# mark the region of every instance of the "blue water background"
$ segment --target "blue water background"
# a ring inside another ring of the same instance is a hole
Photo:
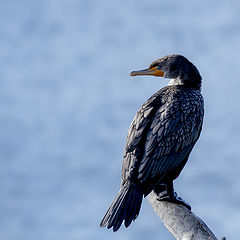
[[[240,83],[239,73],[240,69],[240,20],[239,16],[240,2],[236,0],[225,1],[221,0],[172,1],[136,0],[121,1],[109,0],[43,0],[39,1],[21,0],[0,1],[0,181],[0,239],[11,240],[51,240],[140,239],[174,239],[164,227],[153,211],[151,205],[145,199],[139,217],[128,229],[122,228],[116,233],[99,227],[99,222],[119,188],[122,154],[129,125],[141,104],[156,91],[167,84],[167,80],[149,77],[129,78],[129,71],[145,68],[154,60],[167,54],[179,53],[184,55],[196,64],[203,78],[203,93],[205,100],[205,119],[202,135],[194,150],[186,167],[175,184],[179,194],[191,203],[193,211],[203,219],[218,237],[227,236],[227,239],[240,239],[240,131],[239,127],[240,117],[239,97]]]

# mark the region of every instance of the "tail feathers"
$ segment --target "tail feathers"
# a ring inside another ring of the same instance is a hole
[[[113,232],[117,231],[120,227],[123,221],[125,220],[125,227],[128,227],[131,223],[132,221],[136,219],[139,213],[142,201],[143,195],[143,194],[140,189],[130,185],[130,186],[126,187],[122,187],[116,196],[106,213],[100,224],[101,227],[105,227],[109,228],[113,227]]]

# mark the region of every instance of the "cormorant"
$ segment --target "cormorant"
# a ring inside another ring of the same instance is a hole
[[[121,183],[119,191],[101,222],[99,226],[109,228],[113,227],[113,231],[117,231],[120,227],[124,220],[127,228],[135,218],[136,219],[139,213],[143,197],[146,197],[151,191],[155,191],[158,195],[160,200],[168,201],[182,204],[191,209],[189,205],[178,196],[173,189],[173,182],[179,175],[188,160],[191,151],[199,137],[202,127],[204,111],[204,105],[203,98],[201,94],[201,77],[196,67],[187,59],[181,55],[174,54],[163,57],[153,62],[147,69],[131,72],[130,76],[145,75],[152,75],[171,79],[168,85],[157,92],[146,101],[137,113],[130,127],[127,137],[126,145],[123,158]]]

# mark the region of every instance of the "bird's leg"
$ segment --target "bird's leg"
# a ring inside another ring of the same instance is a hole
[[[156,186],[155,185],[154,192],[159,196],[160,196],[167,193],[167,189],[166,184],[160,184]]]
[[[159,186],[154,189],[155,192],[158,196],[158,200],[161,201],[166,201],[174,203],[183,205],[184,206],[191,211],[191,206],[184,200],[180,197],[179,198],[176,192],[174,192],[173,181],[166,183],[165,187],[165,191],[158,191]]]

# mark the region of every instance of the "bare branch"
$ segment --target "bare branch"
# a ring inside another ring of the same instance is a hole
[[[165,226],[172,234],[177,240],[218,240],[215,236],[205,223],[197,216],[192,212],[185,207],[181,205],[168,202],[164,201],[158,201],[158,195],[153,192],[149,196],[149,200],[158,216],[159,216]]]

